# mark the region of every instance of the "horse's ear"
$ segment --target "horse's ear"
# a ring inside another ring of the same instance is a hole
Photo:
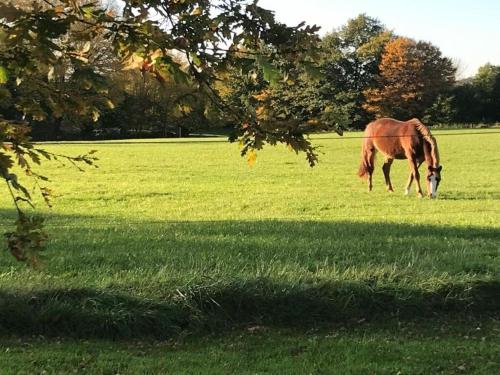
[[[438,172],[441,172],[443,167],[441,166],[438,167]]]

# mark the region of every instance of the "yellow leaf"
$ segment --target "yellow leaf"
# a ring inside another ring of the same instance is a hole
[[[259,101],[263,101],[267,99],[269,96],[269,92],[268,90],[264,90],[259,94],[253,95],[253,99],[254,98]]]
[[[65,10],[64,7],[65,6],[59,5],[54,8],[54,13],[57,15],[63,14]]]
[[[87,41],[82,48],[80,52],[80,53],[85,54],[89,52],[91,47],[91,42],[89,41]]]
[[[190,114],[192,111],[193,110],[192,107],[186,104],[180,106],[180,110],[181,110],[183,114]]]
[[[257,154],[255,150],[254,149],[250,149],[247,154],[247,161],[249,166],[252,167],[255,163],[257,156]]]
[[[124,61],[122,70],[126,71],[127,70],[138,69],[143,66],[142,65],[144,61],[144,58],[136,54],[133,54],[128,60]]]
[[[155,63],[157,58],[162,57],[163,55],[163,51],[160,49],[158,49],[154,51],[148,58],[152,63]]]
[[[256,114],[259,118],[263,116],[266,110],[267,109],[263,106],[261,106],[256,109]]]
[[[93,110],[92,113],[92,119],[95,123],[96,122],[99,120],[100,114],[97,110]]]
[[[107,99],[106,102],[107,107],[110,109],[114,109],[115,107],[114,103],[111,100]]]
[[[191,14],[193,16],[198,16],[202,14],[202,8],[199,6],[195,8]]]
[[[159,57],[163,56],[163,52],[159,49],[158,49],[145,57],[144,57],[136,53],[132,54],[129,58],[123,61],[123,66],[122,70],[127,71],[125,70],[141,69],[145,70],[149,70],[150,68],[156,61]]]

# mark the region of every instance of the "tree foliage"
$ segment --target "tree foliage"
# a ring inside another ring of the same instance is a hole
[[[477,95],[479,99],[482,117],[481,120],[489,122],[500,121],[500,66],[496,66],[489,64],[487,64],[479,68],[478,72],[474,78],[473,83],[477,91]]]
[[[393,37],[391,32],[378,20],[363,14],[350,20],[338,30],[325,35],[321,43],[323,54],[322,65],[325,75],[325,79],[320,89],[324,96],[335,110],[343,119],[343,125],[351,127],[362,127],[368,122],[370,115],[363,106],[365,99],[362,92],[375,85],[379,72],[379,65],[384,47]]]
[[[454,82],[455,69],[450,59],[443,57],[439,49],[427,42],[417,42],[408,38],[399,37],[386,44],[380,65],[380,74],[378,78],[378,87],[365,90],[366,101],[365,108],[377,116],[386,116],[398,118],[421,117],[425,114],[426,109],[431,107],[440,94],[450,90]]]
[[[313,147],[305,135],[300,122],[290,113],[275,113],[271,107],[273,102],[262,92],[255,111],[245,108],[233,108],[221,98],[214,85],[222,72],[231,70],[247,72],[256,67],[269,88],[283,82],[293,84],[304,71],[310,70],[318,40],[318,28],[301,24],[293,28],[277,22],[272,12],[262,8],[255,1],[239,0],[184,0],[180,1],[124,0],[123,13],[117,14],[92,2],[72,0],[41,0],[28,7],[24,2],[8,1],[0,4],[0,94],[7,98],[16,110],[2,112],[7,116],[2,119],[0,170],[12,193],[19,215],[17,234],[9,237],[11,252],[38,250],[43,240],[26,241],[26,233],[41,232],[41,220],[25,220],[18,203],[22,201],[31,202],[31,197],[18,181],[11,176],[15,160],[28,176],[38,178],[27,161],[38,163],[41,156],[51,158],[56,156],[34,148],[27,135],[29,127],[18,122],[20,118],[29,122],[34,122],[52,117],[57,122],[70,113],[97,120],[106,107],[113,108],[106,71],[108,61],[118,61],[123,69],[135,69],[144,76],[153,76],[165,87],[171,82],[188,84],[209,99],[212,105],[229,115],[236,126],[235,133],[243,146],[242,153],[252,155],[265,144],[282,142],[298,152],[305,152],[310,164],[314,165],[316,158]],[[106,63],[100,64],[91,56],[97,45],[106,47],[100,50]],[[94,159],[90,154],[66,160],[91,164]],[[187,97],[178,110],[185,113],[193,110]]]
[[[456,110],[454,120],[458,122],[467,122],[471,123],[484,122],[490,123],[495,122],[500,122],[500,66],[486,64],[480,67],[476,75],[469,79],[457,83],[452,92],[452,98],[453,106]]]
[[[16,223],[16,230],[5,234],[9,250],[16,259],[24,261],[33,266],[38,264],[38,252],[42,249],[47,237],[43,227],[43,218],[36,216],[28,216],[21,207],[21,202],[33,206],[32,194],[22,182],[17,174],[13,172],[15,164],[27,176],[32,178],[46,204],[50,207],[52,194],[50,189],[45,184],[50,180],[46,177],[35,172],[33,165],[40,165],[43,160],[67,161],[80,168],[77,164],[93,165],[96,159],[93,150],[87,154],[73,157],[55,154],[36,147],[30,140],[28,136],[30,129],[25,122],[19,123],[4,120],[0,118],[0,175],[5,181],[18,215]]]

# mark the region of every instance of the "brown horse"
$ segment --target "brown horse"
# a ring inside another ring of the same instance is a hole
[[[382,168],[388,192],[394,192],[390,179],[390,168],[394,159],[408,159],[411,171],[406,188],[406,196],[410,191],[411,183],[415,180],[418,197],[422,197],[422,189],[420,183],[419,167],[424,160],[428,166],[426,184],[429,197],[434,199],[437,195],[437,189],[440,183],[442,166],[440,165],[438,147],[435,139],[431,134],[428,128],[417,119],[414,119],[404,122],[388,118],[382,118],[370,123],[365,129],[361,158],[361,163],[358,174],[362,178],[368,177],[368,189],[372,191],[372,179],[375,156],[377,150],[384,155],[385,160]]]

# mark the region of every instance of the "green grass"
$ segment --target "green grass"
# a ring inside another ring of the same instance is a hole
[[[356,178],[360,148],[359,132],[341,139],[333,135],[314,136],[315,143],[321,146],[320,164],[311,170],[303,158],[280,147],[262,150],[253,169],[238,155],[238,146],[213,139],[157,141],[142,144],[109,142],[45,146],[56,153],[77,154],[98,148],[99,168],[82,173],[56,163],[44,166],[42,172],[50,177],[59,196],[52,211],[39,207],[48,217],[47,226],[51,236],[42,272],[29,271],[3,251],[0,262],[0,373],[67,373],[73,371],[92,374],[219,373],[410,374],[492,374],[500,372],[500,214],[499,133],[477,129],[464,136],[462,131],[436,131],[444,170],[438,201],[402,196],[409,169],[405,161],[394,163],[392,173],[396,194],[385,193],[380,162],[377,167],[374,192],[367,194],[365,183]],[[6,194],[0,196],[0,231],[8,230],[15,215]]]

